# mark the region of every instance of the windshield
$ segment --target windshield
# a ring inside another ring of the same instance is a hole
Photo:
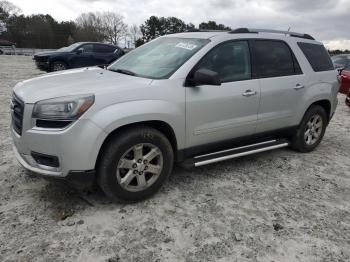
[[[209,42],[209,40],[205,39],[180,38],[168,37],[162,37],[136,49],[124,56],[107,68],[109,70],[152,79],[163,79],[168,78],[182,65],[199,50]]]
[[[57,50],[58,51],[63,51],[70,52],[72,51],[80,45],[82,44],[80,43],[75,43],[67,47],[63,47]]]

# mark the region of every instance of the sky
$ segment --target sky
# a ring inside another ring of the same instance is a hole
[[[125,22],[130,25],[134,24],[141,25],[150,15],[163,16],[174,16],[183,20],[187,23],[191,22],[196,25],[203,21],[213,20],[218,23],[222,23],[233,28],[243,27],[258,28],[265,28],[283,30],[290,28],[291,31],[310,34],[322,42],[330,49],[350,49],[350,0],[8,0],[22,9],[24,15],[41,13],[49,14],[59,21],[68,20],[75,20],[80,13],[99,11],[112,11],[123,15]]]

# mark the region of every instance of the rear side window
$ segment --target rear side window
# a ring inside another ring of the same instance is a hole
[[[314,71],[317,72],[325,71],[334,70],[334,67],[329,55],[327,51],[323,45],[306,43],[302,42],[299,42],[298,45],[302,51],[309,62]]]
[[[106,45],[96,44],[98,45],[94,45],[94,51],[98,53],[112,53],[114,52],[116,48],[112,46]]]
[[[301,73],[300,67],[297,61],[291,51],[289,47],[286,43],[281,41],[263,40],[256,40],[254,43],[254,51],[256,63],[257,71],[260,78],[276,77],[292,75]]]

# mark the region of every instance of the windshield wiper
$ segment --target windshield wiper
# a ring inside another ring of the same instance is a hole
[[[134,76],[135,76],[137,75],[133,72],[129,70],[123,69],[108,69],[111,71],[123,74]]]

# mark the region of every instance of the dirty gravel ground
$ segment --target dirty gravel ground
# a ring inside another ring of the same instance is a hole
[[[350,261],[350,111],[344,104],[344,96],[339,95],[340,104],[321,144],[316,151],[308,154],[300,154],[286,148],[191,170],[176,168],[167,184],[152,198],[135,204],[112,204],[100,192],[78,193],[64,185],[49,182],[25,173],[14,158],[9,129],[10,122],[9,103],[12,88],[17,82],[41,74],[34,67],[30,57],[0,56],[0,233],[0,261],[286,261]]]

